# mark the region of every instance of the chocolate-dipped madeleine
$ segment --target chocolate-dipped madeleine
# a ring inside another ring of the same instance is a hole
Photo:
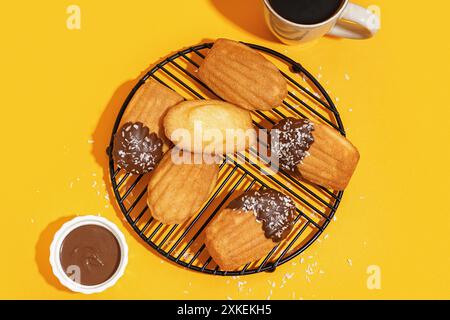
[[[162,121],[168,109],[184,100],[182,96],[158,82],[154,80],[147,80],[138,90],[135,94],[127,107],[121,120],[121,126],[127,122],[142,122],[149,128],[150,132],[156,133],[164,142],[164,151],[167,151],[172,145],[170,141],[165,137]]]
[[[271,130],[271,147],[272,159],[278,160],[278,164],[281,169],[291,172],[307,180],[319,185],[336,190],[342,190],[346,188],[355,169],[360,157],[358,150],[351,143],[351,142],[334,129],[324,124],[313,122],[307,119],[302,119],[286,118],[277,123]]]
[[[205,242],[209,252],[216,263],[224,270],[233,270],[249,262],[255,261],[263,257],[281,241],[286,238],[292,229],[295,217],[295,204],[291,198],[278,191],[271,189],[247,191],[235,199],[213,219],[206,229],[206,237]]]
[[[184,100],[180,95],[159,83],[153,80],[149,80],[140,87],[133,97],[124,113],[118,130],[114,137],[113,150],[112,155],[114,160],[119,167],[132,174],[143,174],[152,171],[161,159],[164,151],[168,150],[172,143],[164,135],[164,131],[162,125],[162,120],[168,108]]]

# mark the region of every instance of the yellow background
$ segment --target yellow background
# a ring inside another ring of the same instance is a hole
[[[327,38],[306,47],[287,47],[276,41],[263,24],[260,0],[120,1],[7,1],[0,9],[2,146],[0,249],[0,298],[86,298],[82,295],[70,293],[59,285],[51,272],[48,262],[48,248],[54,233],[63,222],[76,215],[100,214],[116,223],[124,232],[130,249],[129,264],[124,277],[110,290],[87,298],[153,298],[168,299],[218,298],[324,299],[355,298],[450,298],[450,212],[449,208],[450,184],[449,165],[450,113],[448,20],[450,5],[448,1],[434,1],[430,4],[407,1],[377,0],[357,0],[362,5],[376,4],[381,8],[382,29],[374,39],[365,41],[338,40]],[[336,100],[350,139],[360,148],[362,159],[337,214],[338,219],[329,226],[319,242],[314,243],[300,258],[279,268],[276,272],[238,278],[215,277],[188,271],[163,261],[147,249],[131,232],[106,197],[105,179],[106,157],[104,152],[117,110],[140,73],[159,58],[177,49],[218,37],[225,37],[261,44],[283,52],[301,63],[320,79]],[[66,8],[73,3],[79,5],[82,13],[81,30],[68,30]],[[379,265],[382,273],[382,290],[368,290],[366,269],[370,265]],[[313,267],[313,274],[306,279],[308,264]]]

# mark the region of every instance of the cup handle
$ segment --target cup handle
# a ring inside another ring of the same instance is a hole
[[[380,29],[380,19],[378,15],[363,7],[349,2],[348,4],[334,28],[328,33],[328,35],[345,38],[356,39],[365,39],[373,37]]]

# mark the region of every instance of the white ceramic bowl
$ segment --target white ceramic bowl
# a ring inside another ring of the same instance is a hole
[[[55,275],[64,286],[73,291],[88,294],[101,292],[114,285],[117,281],[124,273],[128,260],[128,247],[124,236],[116,225],[104,218],[96,216],[89,215],[77,217],[67,222],[56,232],[52,243],[50,247],[50,263]],[[77,283],[67,276],[62,267],[60,260],[60,249],[63,242],[67,235],[73,230],[83,225],[97,225],[105,228],[111,232],[116,238],[120,246],[121,254],[121,259],[118,268],[112,277],[103,283],[92,286],[88,286]]]

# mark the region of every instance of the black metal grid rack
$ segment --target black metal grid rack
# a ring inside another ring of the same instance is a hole
[[[343,193],[331,190],[301,181],[282,171],[273,173],[254,149],[231,155],[224,155],[219,174],[218,184],[209,199],[196,215],[182,225],[163,225],[152,217],[146,204],[146,190],[149,175],[133,176],[116,167],[111,156],[109,163],[110,175],[113,191],[118,204],[127,221],[140,238],[158,253],[173,262],[190,269],[216,275],[245,275],[265,271],[272,271],[280,265],[292,259],[308,248],[320,235],[331,221],[340,203]],[[212,218],[236,195],[245,190],[268,187],[275,188],[291,196],[297,204],[297,214],[294,228],[289,237],[278,245],[265,257],[258,261],[250,263],[235,271],[223,271],[214,262],[208,253],[203,240],[203,231]],[[326,91],[314,77],[300,64],[280,53],[268,48],[253,44],[244,43],[262,54],[277,65],[288,83],[288,96],[281,106],[268,112],[256,111],[252,113],[254,125],[258,128],[269,128],[277,121],[287,116],[308,118],[330,125],[345,136],[344,128],[337,109]],[[141,78],[129,94],[120,110],[113,129],[109,150],[110,156],[113,145],[113,138],[127,105],[135,93],[146,80],[153,79],[176,91],[188,99],[219,98],[195,76],[199,64],[213,44],[205,43],[179,51],[168,57],[156,65]]]

